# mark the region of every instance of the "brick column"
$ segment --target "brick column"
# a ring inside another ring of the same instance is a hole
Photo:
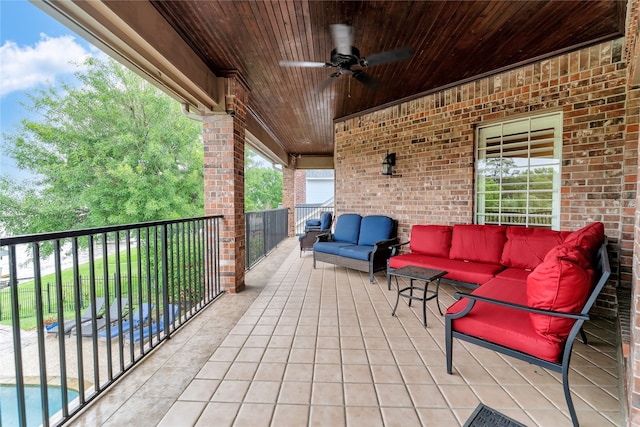
[[[288,237],[295,236],[295,169],[290,166],[288,167],[283,167],[283,207],[288,210]]]
[[[246,237],[244,203],[244,151],[248,90],[238,75],[230,74],[225,83],[225,93],[228,93],[226,109],[234,111],[234,115],[217,115],[206,117],[203,122],[204,166],[204,193],[205,215],[223,214],[224,218],[221,223],[220,235],[221,243],[220,252],[221,286],[226,292],[235,293],[242,291],[245,285]]]

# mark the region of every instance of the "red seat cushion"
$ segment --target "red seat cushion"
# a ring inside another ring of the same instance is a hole
[[[453,330],[473,336],[553,362],[557,362],[562,348],[561,344],[537,333],[533,327],[528,312],[483,302],[476,302],[473,308],[466,316],[452,321]],[[515,282],[509,280],[494,278],[473,291],[473,294],[524,305],[527,301],[527,287],[523,285],[514,285]],[[447,314],[456,313],[462,310],[470,302],[462,298],[447,309]]]
[[[512,268],[507,268],[496,275],[496,279],[497,278],[519,282],[524,286],[526,285],[526,281],[528,276],[531,272],[530,270],[510,267]]]
[[[454,259],[472,261],[490,264],[500,264],[500,260],[506,239],[506,226],[486,225],[460,224],[453,225],[451,249],[449,254],[449,258]]]
[[[584,227],[569,234],[564,241],[565,244],[579,246],[589,251],[592,257],[595,255],[602,244],[604,240],[604,225],[600,222],[594,222]]]
[[[527,278],[527,297],[528,305],[532,307],[563,312],[579,313],[587,300],[593,282],[594,272],[589,262],[590,254],[580,247],[563,244],[553,248],[546,256],[544,262],[537,267]],[[575,321],[570,319],[530,313],[532,326],[538,334],[560,343],[566,339]]]
[[[504,266],[532,270],[540,264],[549,250],[563,242],[565,235],[561,232],[547,229],[531,227],[509,226],[506,231],[506,236],[507,240],[504,246],[501,258],[501,262]]]
[[[441,270],[449,272],[443,277],[447,279],[477,284],[482,284],[493,278],[493,276],[504,268],[501,264],[492,264],[476,263],[418,254],[410,253],[389,258],[389,266],[392,268],[400,268],[409,265],[414,265]]]
[[[445,258],[448,258],[451,245],[451,237],[452,227],[439,225],[414,225],[411,230],[410,245],[411,252]]]

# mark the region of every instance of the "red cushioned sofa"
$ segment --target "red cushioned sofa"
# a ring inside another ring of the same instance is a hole
[[[562,374],[564,392],[573,425],[579,425],[568,386],[568,374],[572,345],[579,332],[586,343],[582,325],[589,317],[589,312],[611,273],[608,259],[603,223],[595,222],[573,232],[560,232],[547,229],[488,225],[417,225],[412,228],[409,253],[398,255],[389,259],[388,268],[399,268],[409,264],[445,270],[449,273],[442,279],[458,284],[475,288],[470,294],[458,293],[454,296],[459,300],[448,308],[445,318],[445,332],[447,373],[452,374],[452,339],[456,338],[494,350]]]

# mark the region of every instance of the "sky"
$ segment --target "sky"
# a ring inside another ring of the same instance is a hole
[[[4,140],[4,134],[13,133],[21,118],[28,117],[28,113],[20,104],[26,100],[26,94],[38,88],[46,87],[52,83],[64,81],[71,84],[75,80],[73,74],[79,69],[75,64],[80,64],[89,56],[102,55],[97,49],[27,0],[0,0],[0,140]],[[0,142],[0,174],[16,177],[28,176],[16,167],[12,159],[5,157]]]
[[[4,135],[13,133],[23,118],[30,117],[21,103],[27,100],[27,94],[39,88],[44,88],[53,83],[65,82],[71,84],[76,80],[73,74],[79,70],[78,64],[82,64],[88,56],[105,57],[105,54],[27,0],[0,0],[0,175],[8,175],[16,179],[29,179],[29,173],[20,170],[12,159],[4,155],[3,148]],[[259,156],[265,167],[269,167],[271,163]]]

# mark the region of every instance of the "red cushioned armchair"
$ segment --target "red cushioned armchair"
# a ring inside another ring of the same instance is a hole
[[[605,238],[594,253],[577,246],[575,242],[558,246],[548,253],[543,262],[527,277],[527,286],[507,286],[498,279],[488,282],[475,290],[470,294],[456,293],[455,298],[459,300],[449,308],[445,317],[446,365],[447,373],[452,374],[452,342],[454,338],[475,344],[516,358],[561,374],[565,397],[573,425],[579,425],[569,389],[568,375],[573,343],[579,332],[586,344],[586,336],[582,331],[582,326],[589,318],[589,312],[611,274]]]

